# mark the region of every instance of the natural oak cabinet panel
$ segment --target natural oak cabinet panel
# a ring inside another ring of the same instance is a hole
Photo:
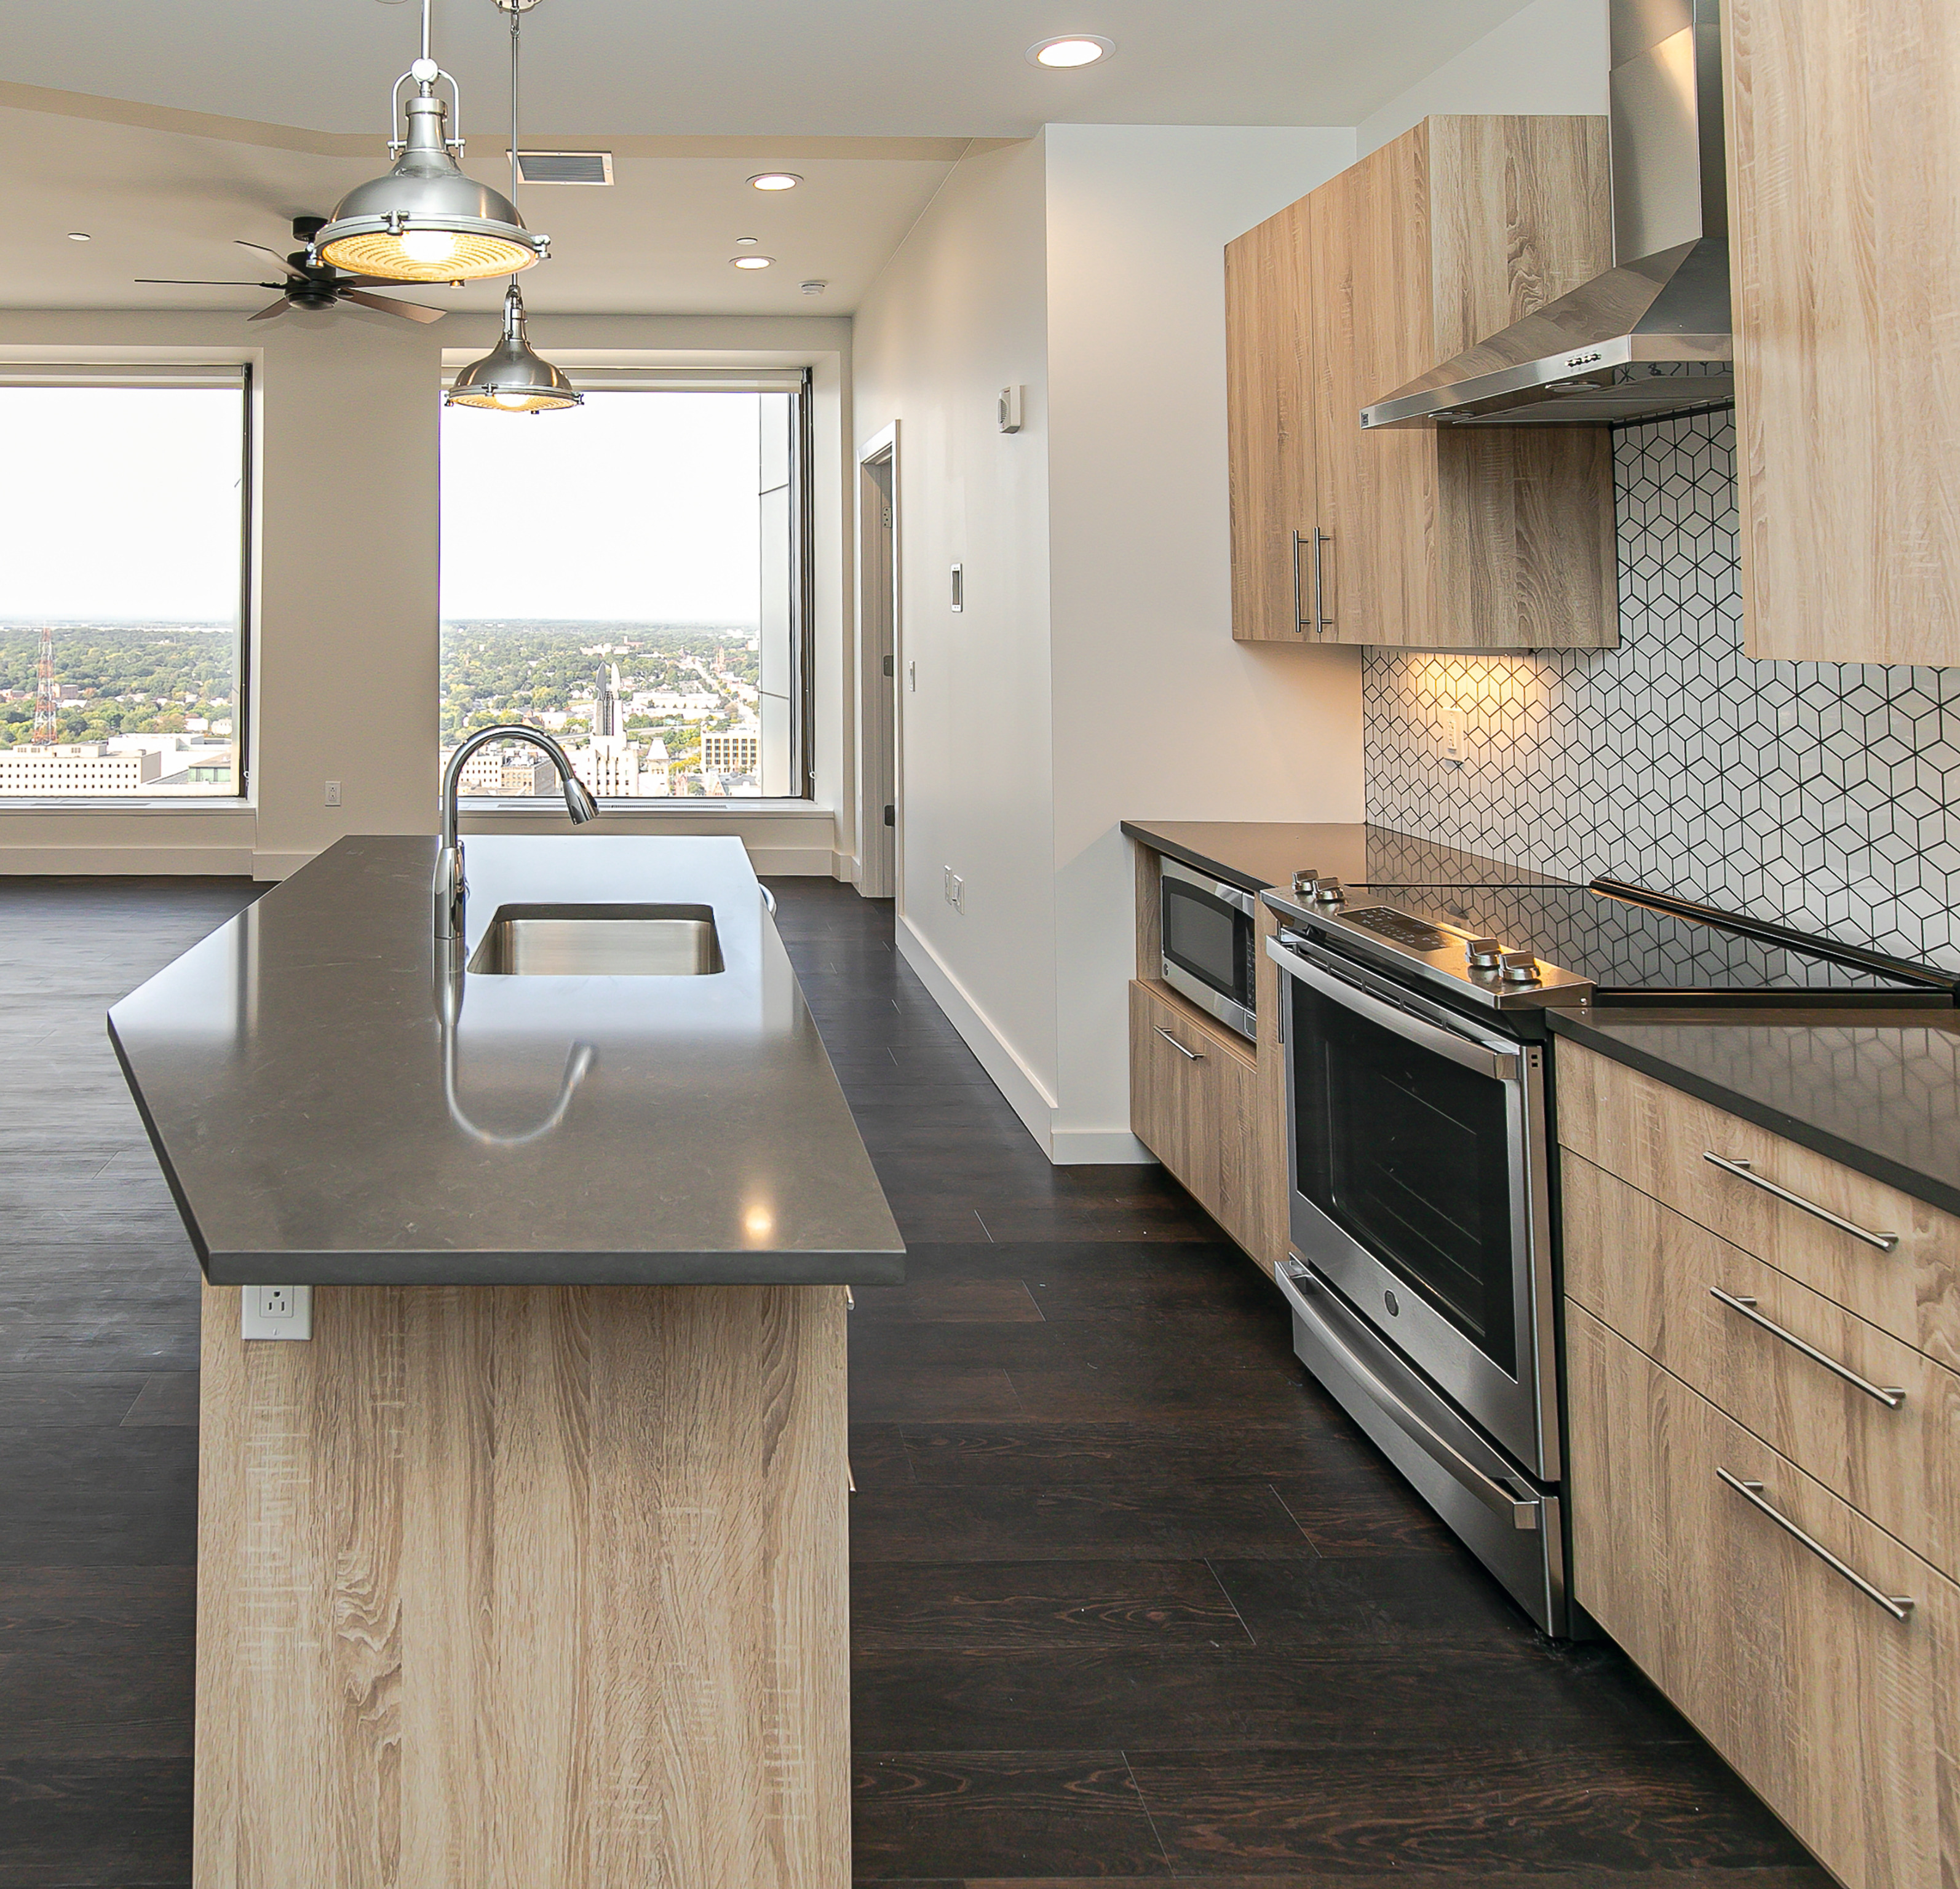
[[[1949,0],[1726,0],[1723,5],[1736,361],[1739,532],[1746,653],[1756,657],[1872,663],[1960,665],[1960,13]]]
[[[1605,428],[1361,430],[1361,407],[1611,266],[1605,121],[1586,117],[1441,116],[1430,119],[1227,246],[1228,402],[1232,472],[1234,633],[1240,640],[1475,649],[1607,647],[1617,639],[1611,447]]]
[[[1267,1162],[1258,1122],[1261,1089],[1252,1047],[1227,1032],[1169,993],[1134,981],[1131,987],[1131,1072],[1132,1130],[1240,1246],[1263,1259],[1271,1221]]]
[[[1850,1889],[1948,1889],[1960,1876],[1960,1588],[1582,1309],[1567,1302],[1570,1482],[1575,1595],[1790,1827]],[[1834,1567],[1721,1479],[1718,1469],[1747,1484],[1843,1565]],[[1901,1620],[1854,1585],[1845,1570],[1913,1604]]]

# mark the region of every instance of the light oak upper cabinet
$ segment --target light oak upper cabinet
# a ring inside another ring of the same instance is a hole
[[[1724,18],[1737,381],[1738,490],[1746,653],[1758,658],[1956,666],[1960,660],[1960,40],[1952,0],[1727,0]]]
[[[1227,246],[1226,264],[1235,636],[1242,640],[1474,649],[1610,647],[1617,639],[1611,447],[1605,429],[1561,428],[1362,431],[1361,407],[1611,266],[1609,176],[1605,119],[1589,117],[1433,116]]]

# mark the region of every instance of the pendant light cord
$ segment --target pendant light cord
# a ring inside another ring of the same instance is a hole
[[[520,175],[519,150],[519,87],[520,7],[513,6],[511,14],[511,201],[514,207],[517,203]],[[516,288],[516,276],[514,272],[509,285]]]
[[[432,0],[423,0],[422,14],[421,57],[423,61],[429,61],[431,56],[431,18]]]

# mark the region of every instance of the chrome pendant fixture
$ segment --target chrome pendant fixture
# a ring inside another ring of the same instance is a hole
[[[343,199],[314,240],[314,253],[321,262],[368,276],[424,282],[458,282],[514,273],[546,258],[550,239],[526,230],[513,201],[463,175],[456,161],[461,151],[460,94],[456,81],[430,55],[430,0],[422,0],[422,54],[396,82],[391,96],[391,118],[406,118],[401,137],[391,135],[389,148],[397,161],[388,175],[359,186]],[[436,94],[437,84],[445,80],[457,107],[458,135],[447,135],[448,107]],[[402,87],[412,82],[415,91],[401,107]]]
[[[561,370],[536,353],[527,343],[525,310],[520,288],[514,278],[504,297],[503,336],[491,352],[460,371],[445,393],[445,404],[536,413],[558,410],[582,405],[582,395]],[[495,0],[511,16],[511,196],[514,202],[518,186],[520,17],[538,0]]]

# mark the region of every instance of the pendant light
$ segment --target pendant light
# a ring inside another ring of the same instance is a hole
[[[527,337],[525,311],[520,288],[514,277],[505,291],[503,338],[489,353],[460,372],[445,394],[445,405],[464,405],[537,413],[582,405],[582,395],[562,371],[530,349]],[[511,197],[514,204],[518,186],[519,49],[520,15],[538,0],[496,0],[511,13]]]
[[[455,160],[463,148],[457,83],[430,56],[431,0],[422,0],[422,54],[396,82],[391,96],[391,121],[399,112],[402,87],[412,81],[415,92],[406,103],[404,135],[390,138],[389,149],[397,160],[389,175],[359,186],[343,199],[313,242],[318,259],[339,268],[373,277],[425,282],[457,282],[514,273],[546,258],[550,239],[526,230],[512,201],[464,176]],[[449,109],[434,92],[438,81],[447,81],[458,110],[458,135],[451,139],[445,129]]]

